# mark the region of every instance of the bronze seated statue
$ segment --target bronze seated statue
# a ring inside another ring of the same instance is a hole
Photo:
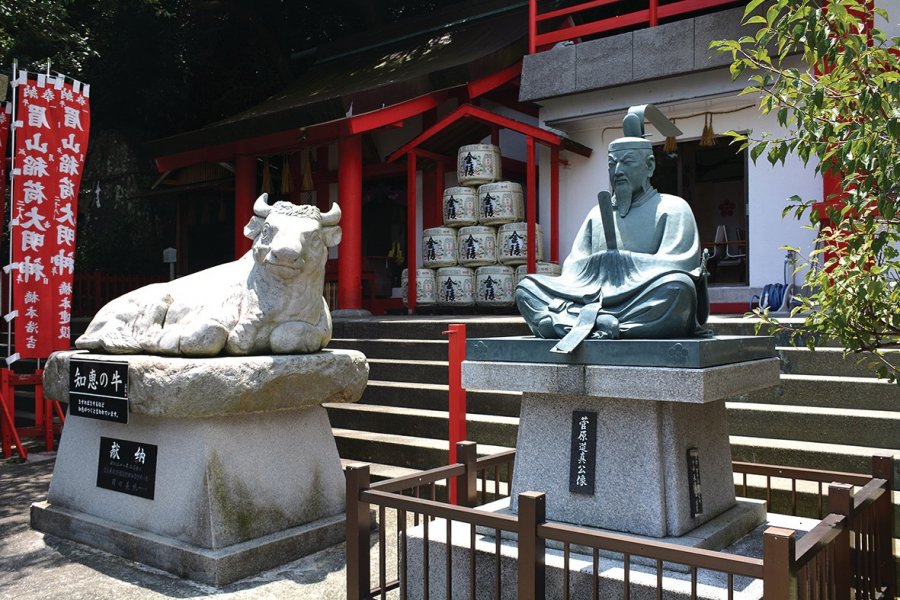
[[[676,196],[660,193],[649,185],[656,164],[650,142],[643,138],[643,106],[639,114],[631,111],[625,121],[625,136],[609,144],[609,174],[614,193],[600,192],[598,205],[589,212],[578,233],[559,277],[528,275],[517,285],[516,300],[519,309],[535,336],[561,340],[553,351],[570,352],[585,338],[675,338],[702,335],[709,310],[705,269],[696,222],[687,202]]]

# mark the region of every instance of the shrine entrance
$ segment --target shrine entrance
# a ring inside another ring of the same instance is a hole
[[[664,152],[662,144],[654,146],[656,170],[651,182],[659,191],[680,196],[690,204],[695,217],[703,246],[709,253],[710,285],[748,285],[748,258],[749,253],[747,199],[746,152],[729,145],[729,139],[719,137],[712,146],[702,146],[699,140],[679,142],[674,152]]]

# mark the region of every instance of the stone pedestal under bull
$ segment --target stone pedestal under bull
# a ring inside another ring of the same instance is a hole
[[[307,555],[344,539],[345,488],[339,456],[322,402],[357,402],[367,383],[368,363],[358,351],[324,349],[331,337],[331,318],[322,294],[328,248],[340,242],[339,207],[322,214],[316,207],[279,202],[269,207],[263,194],[244,233],[253,240],[252,249],[240,259],[167,283],[143,287],[105,305],[76,344],[80,350],[54,353],[47,361],[43,385],[47,396],[70,404],[47,501],[32,506],[32,527],[206,583],[221,585]],[[127,406],[109,405],[128,418],[110,419],[98,389],[83,389],[111,369],[122,376]]]

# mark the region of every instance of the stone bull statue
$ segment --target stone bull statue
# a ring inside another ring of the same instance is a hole
[[[240,259],[165,283],[153,284],[128,293],[110,302],[99,311],[85,332],[75,343],[76,348],[115,354],[133,354],[144,353],[196,357],[226,355],[313,353],[325,347],[331,339],[332,324],[328,306],[323,297],[324,273],[329,247],[337,245],[341,239],[340,210],[337,204],[324,214],[312,206],[278,202],[270,206],[264,193],[254,204],[254,214],[243,233],[253,241],[252,248]]]

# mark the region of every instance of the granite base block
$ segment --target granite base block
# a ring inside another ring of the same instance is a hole
[[[525,393],[523,397],[512,485],[512,511],[517,511],[517,495],[526,491],[546,492],[548,520],[655,537],[680,536],[731,508],[735,502],[730,450],[724,401],[701,404],[649,402],[636,402],[625,399]],[[572,417],[574,411],[597,412],[595,492],[591,495],[570,492]],[[692,513],[687,450],[694,447],[699,451],[702,510],[700,514]]]
[[[222,586],[324,549],[345,540],[345,515],[337,515],[215,550],[186,543],[180,540],[155,534],[77,511],[51,505],[47,502],[37,502],[31,506],[31,522],[34,529],[99,549],[121,557],[161,569],[185,578],[216,586]]]

